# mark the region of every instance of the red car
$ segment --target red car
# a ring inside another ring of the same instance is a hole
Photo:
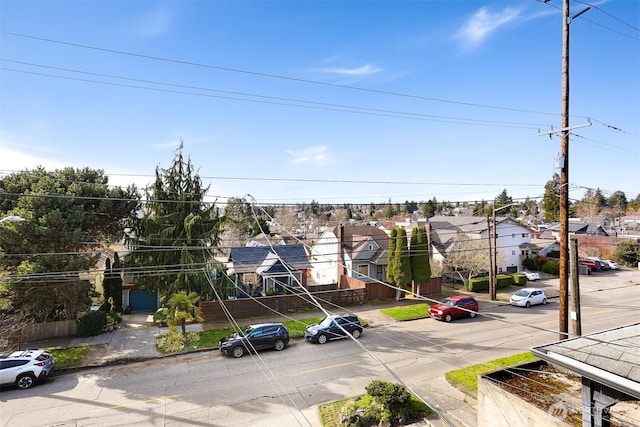
[[[432,318],[449,322],[455,318],[466,317],[475,317],[479,309],[479,304],[473,297],[460,295],[447,297],[438,304],[434,305],[429,308],[429,313]]]
[[[589,267],[590,271],[598,271],[599,269],[598,263],[594,260],[588,259],[579,259],[578,262],[579,265],[583,265]]]

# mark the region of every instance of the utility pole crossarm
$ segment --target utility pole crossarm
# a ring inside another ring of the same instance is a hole
[[[552,129],[551,131],[545,132],[538,132],[538,136],[552,135],[575,129],[591,126],[592,124],[589,120],[588,122],[583,124],[565,127],[557,129]]]

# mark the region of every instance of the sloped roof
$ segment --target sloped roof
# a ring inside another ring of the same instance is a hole
[[[231,248],[227,265],[231,274],[237,273],[256,272],[260,269],[272,265],[275,260],[281,259],[292,268],[297,269],[309,269],[311,268],[304,245],[284,245],[282,246],[274,246],[273,249],[268,246],[244,247],[235,247]]]
[[[640,323],[560,341],[554,343],[532,348],[532,352],[541,358],[551,363],[559,365],[591,380],[640,399],[640,354],[637,350],[640,346]]]
[[[342,237],[343,248],[352,258],[356,252],[362,256],[363,245],[372,240],[376,243],[378,247],[373,253],[369,254],[368,259],[374,262],[384,259],[388,250],[389,236],[385,231],[370,225],[344,225]],[[336,226],[331,230],[334,235],[338,236],[338,230],[340,226]],[[360,255],[358,259],[364,259]]]

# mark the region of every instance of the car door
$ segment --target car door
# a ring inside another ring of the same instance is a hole
[[[265,332],[265,327],[259,327],[254,329],[251,333],[249,337],[251,344],[256,350],[260,350],[265,348],[265,341],[267,338]]]
[[[343,318],[337,318],[332,321],[332,322],[328,332],[329,332],[329,339],[334,339],[343,337],[345,335],[340,326],[344,327],[346,326]]]
[[[460,317],[464,317],[468,315],[468,312],[464,309],[468,309],[470,304],[468,299],[464,299],[457,302],[456,303],[453,308],[453,317],[459,318]]]
[[[542,302],[542,291],[538,290],[534,290],[531,295],[531,303],[532,305],[541,304]]]

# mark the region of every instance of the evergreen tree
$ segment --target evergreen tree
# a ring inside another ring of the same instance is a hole
[[[420,285],[429,281],[431,274],[431,269],[429,255],[428,238],[425,225],[415,228],[411,236],[410,253],[410,262],[413,281],[417,283],[417,293],[420,294]]]
[[[214,204],[205,204],[203,200],[208,190],[202,186],[202,181],[195,171],[190,159],[185,160],[182,153],[183,147],[182,141],[168,170],[156,167],[156,180],[147,190],[147,201],[143,215],[138,227],[131,235],[131,244],[134,248],[127,261],[127,266],[146,267],[145,274],[140,274],[136,279],[138,283],[143,284],[150,290],[157,290],[162,297],[166,298],[181,292],[197,292],[203,300],[213,300],[213,292],[203,271],[211,261],[213,254],[210,249],[218,245],[221,220],[218,212]]]
[[[543,196],[542,207],[545,220],[552,222],[559,221],[560,217],[560,177],[558,174],[554,174],[553,178],[545,183],[545,192]]]
[[[397,236],[398,229],[395,226],[390,233],[390,238],[388,247],[387,264],[387,269],[386,274],[388,282],[394,284],[395,282],[395,269],[396,255],[395,257]]]
[[[625,193],[621,191],[615,191],[607,200],[607,205],[610,207],[615,208],[622,212],[626,212],[628,202],[627,201]]]

